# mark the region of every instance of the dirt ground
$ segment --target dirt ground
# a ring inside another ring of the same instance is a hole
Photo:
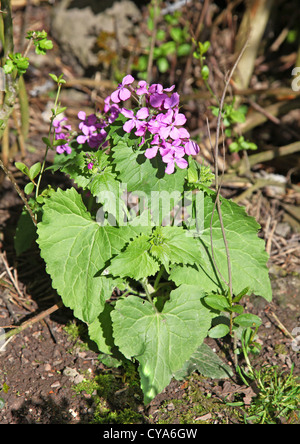
[[[172,380],[168,387],[152,401],[149,406],[144,406],[134,366],[112,368],[103,364],[98,358],[98,352],[85,335],[85,327],[74,319],[70,310],[61,307],[39,321],[32,323],[32,318],[59,303],[60,299],[51,287],[51,282],[35,247],[17,258],[13,245],[13,239],[18,219],[22,209],[22,203],[10,181],[2,177],[0,193],[0,328],[9,331],[11,327],[21,325],[28,321],[27,328],[11,337],[0,354],[0,424],[48,424],[109,423],[157,424],[241,423],[243,415],[241,409],[228,407],[224,401],[235,401],[238,394],[247,403],[256,394],[235,375],[231,380],[211,380],[195,373],[183,381]],[[261,317],[262,323],[257,337],[262,347],[260,354],[253,359],[253,365],[259,367],[266,364],[277,365],[283,372],[289,372],[294,364],[294,376],[300,376],[300,342],[292,339],[300,335],[300,243],[299,216],[295,216],[294,209],[300,204],[299,177],[294,176],[285,192],[277,194],[273,189],[259,189],[240,201],[262,226],[260,236],[264,238],[270,255],[269,265],[273,291],[273,301],[268,303],[260,298],[250,298],[245,301],[246,310]],[[36,97],[30,96],[30,129],[27,144],[25,163],[31,164],[43,157],[42,137],[47,134],[48,126],[42,115],[50,98],[46,94]],[[279,125],[269,120],[252,134],[255,141],[261,140],[267,132],[281,145],[293,142],[293,131],[299,131],[300,111],[295,109],[282,117]],[[51,70],[63,70],[71,80],[76,74],[71,67],[63,63],[59,46],[55,44],[54,50],[48,57],[43,69],[37,74],[33,71],[28,79],[28,90],[44,82]],[[91,94],[103,94],[85,87],[67,88],[61,104],[69,107],[68,116],[71,121],[82,105],[89,106]],[[284,157],[284,162],[268,163],[257,167],[256,172],[279,174],[290,179],[298,161],[297,157]],[[49,27],[48,15],[52,7],[48,2],[37,2],[37,6],[31,6],[28,26],[38,24],[41,29]],[[233,366],[233,358],[228,341],[208,339],[207,342],[226,363]],[[24,10],[21,6],[14,10],[15,27],[18,40]],[[240,190],[238,185],[229,184],[221,191],[224,195],[235,198]],[[65,178],[50,174],[44,179],[56,184],[66,186]],[[21,188],[25,183],[11,162],[10,169]],[[193,114],[194,106],[188,102],[186,109]],[[18,152],[13,155],[13,160],[20,160],[22,155]]]

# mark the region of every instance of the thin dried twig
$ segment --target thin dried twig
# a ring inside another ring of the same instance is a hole
[[[18,185],[12,174],[6,167],[3,163],[1,159],[0,160],[0,166],[3,170],[7,177],[9,178],[18,194],[22,200],[24,204],[26,209],[28,212],[35,226],[37,226],[37,221],[35,216],[23,192]]]
[[[6,258],[5,253],[1,253],[0,256],[1,258],[7,273],[15,289],[19,296],[19,297],[23,298],[23,295],[20,290],[18,284],[13,275],[11,272],[9,265]]]
[[[216,200],[217,207],[218,211],[222,234],[226,252],[227,261],[230,298],[232,299],[233,294],[232,285],[232,277],[230,256],[228,244],[224,227],[219,196],[218,190],[219,190],[218,165],[217,160],[219,156],[219,140],[221,125],[222,114],[225,98],[229,84],[235,70],[248,44],[248,40],[247,39],[242,49],[227,78],[221,99],[220,101],[219,110],[217,121],[216,137],[214,154],[215,160],[215,184],[217,193]]]
[[[0,352],[5,349],[5,347],[10,340],[11,340],[13,336],[21,332],[33,324],[43,320],[46,316],[48,316],[63,306],[62,302],[60,300],[60,302],[54,305],[48,309],[40,313],[34,317],[23,323],[18,327],[0,336],[0,343],[4,342],[3,346],[0,348]]]

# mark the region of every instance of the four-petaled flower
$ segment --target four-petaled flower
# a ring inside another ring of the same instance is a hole
[[[126,75],[123,79],[121,84],[119,84],[117,90],[116,90],[110,95],[112,102],[117,103],[121,101],[125,101],[130,98],[131,94],[131,93],[126,87],[126,86],[131,84],[134,82],[134,78],[130,75]]]
[[[143,121],[149,116],[149,112],[148,108],[144,107],[137,111],[136,116],[132,110],[128,110],[124,108],[121,111],[122,114],[130,120],[127,120],[123,126],[124,131],[128,133],[130,133],[135,126],[137,130],[135,134],[139,136],[139,135],[143,135],[146,127],[146,123]],[[139,132],[142,128],[142,134]]]
[[[187,130],[183,128],[179,128],[177,127],[186,124],[186,118],[184,114],[180,113],[176,110],[169,108],[166,114],[158,114],[157,118],[161,124],[159,130],[159,134],[162,139],[166,139],[170,136],[173,140],[180,139],[189,138],[190,136]]]

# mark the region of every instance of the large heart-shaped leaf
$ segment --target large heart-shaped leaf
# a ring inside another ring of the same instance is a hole
[[[90,324],[103,310],[105,300],[109,298],[113,289],[116,285],[117,281],[103,274],[107,261],[120,252],[126,243],[140,233],[141,227],[133,227],[129,225],[121,227],[101,226],[93,220],[83,203],[81,197],[73,187],[65,191],[60,189],[44,204],[42,221],[38,225],[38,242],[42,256],[46,263],[46,268],[52,279],[53,286],[61,296],[65,305],[73,309],[76,317]]]
[[[166,302],[162,312],[157,311],[151,303],[133,295],[117,301],[115,309],[111,314],[113,325],[113,334],[116,344],[127,359],[136,358],[139,362],[139,370],[145,403],[149,403],[170,381],[173,374],[182,367],[186,360],[188,360],[197,347],[201,344],[206,336],[211,324],[211,313],[202,305],[200,288],[193,286],[183,285],[171,292],[170,299]]]
[[[272,297],[270,281],[267,267],[268,255],[265,250],[264,240],[259,238],[257,234],[260,227],[254,218],[247,215],[244,208],[229,200],[222,199],[221,208],[224,227],[229,250],[232,275],[233,292],[236,295],[249,286],[249,291],[270,301]],[[206,195],[204,201],[204,213],[203,230],[197,241],[200,246],[204,263],[192,266],[187,265],[174,267],[171,273],[171,279],[178,285],[192,282],[208,292],[215,291],[225,291],[227,287],[224,281],[228,282],[228,262],[218,213],[216,207],[213,215],[215,197],[211,195]],[[211,247],[211,238],[212,238],[213,251]]]

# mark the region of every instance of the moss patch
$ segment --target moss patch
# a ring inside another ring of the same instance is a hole
[[[188,385],[185,393],[181,399],[171,399],[165,402],[160,408],[156,420],[157,423],[162,424],[212,424],[217,423],[221,424],[234,423],[241,423],[241,414],[239,410],[227,405],[223,402],[215,397],[213,397],[209,394],[204,393],[201,382],[205,378],[195,373],[187,379]]]

